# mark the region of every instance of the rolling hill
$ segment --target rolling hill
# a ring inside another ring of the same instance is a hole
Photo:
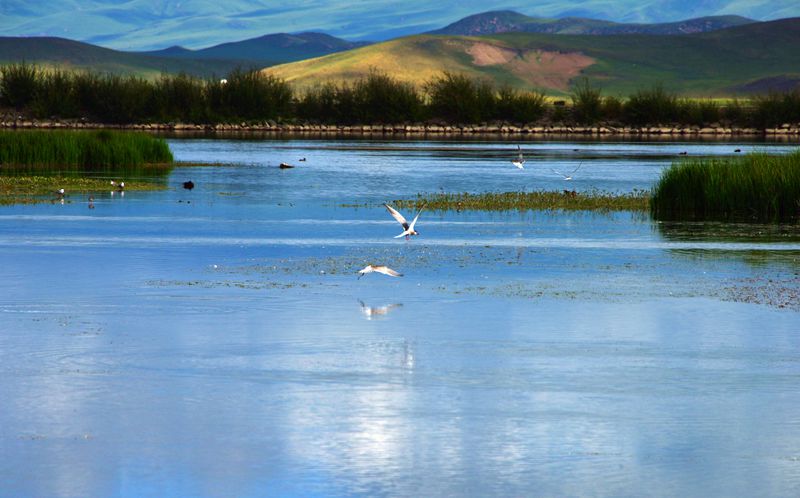
[[[572,17],[562,18],[541,18],[531,17],[512,11],[492,11],[469,16],[438,30],[431,31],[426,34],[475,36],[508,32],[520,32],[558,34],[589,34],[593,35],[634,34],[672,35],[706,32],[758,22],[739,16],[713,16],[690,19],[678,22],[646,24],[638,23],[620,23],[602,20]]]
[[[606,94],[627,94],[655,84],[662,84],[669,90],[691,96],[721,96],[743,91],[754,82],[784,81],[800,74],[800,17],[746,25],[691,35],[559,35],[520,33],[497,34],[478,37],[421,35],[403,38],[319,58],[269,68],[264,71],[286,79],[302,89],[324,81],[351,81],[365,75],[372,67],[402,80],[421,85],[443,71],[458,72],[523,89],[539,88],[553,94],[565,94],[576,77],[585,77],[603,88]]]

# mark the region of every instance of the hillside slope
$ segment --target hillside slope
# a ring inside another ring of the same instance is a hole
[[[404,38],[315,59],[277,66],[264,70],[290,81],[302,88],[324,81],[352,80],[363,76],[372,68],[385,72],[399,79],[421,85],[444,70],[485,78],[518,88],[539,88],[555,94],[568,92],[571,80],[585,76],[611,94],[626,94],[658,83],[683,95],[705,96],[730,95],[749,83],[766,78],[793,78],[800,72],[800,18],[752,24],[694,35],[611,35],[607,36],[510,33],[476,37],[422,35]]]

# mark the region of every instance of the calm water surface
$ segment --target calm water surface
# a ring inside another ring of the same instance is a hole
[[[169,144],[179,162],[214,162],[215,166],[177,168],[169,178],[167,191],[99,196],[92,211],[80,196],[68,197],[69,203],[0,207],[0,497],[67,496],[799,496],[800,487],[800,228],[788,225],[658,224],[641,214],[423,212],[414,240],[393,239],[401,230],[379,203],[423,193],[569,189],[620,192],[649,188],[680,151],[699,156],[734,155],[734,149],[786,152],[791,145],[759,143],[525,142],[526,170],[510,165],[517,143],[484,141],[224,140],[171,138]],[[386,264],[406,274],[403,278],[354,274],[367,263]],[[581,165],[571,182],[551,170],[568,173]],[[197,184],[193,192],[180,188],[187,179]],[[278,170],[280,161],[297,165],[294,170]]]

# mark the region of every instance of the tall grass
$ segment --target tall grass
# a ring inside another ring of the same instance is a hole
[[[104,130],[96,131],[45,131],[41,130],[7,131],[0,130],[0,175],[7,174],[123,174],[131,176],[144,176],[166,174],[170,169],[173,157],[165,141],[147,134]]]
[[[730,220],[770,222],[796,220],[800,217],[800,150],[786,155],[770,155],[759,153],[728,159],[696,159],[674,164],[663,173],[654,190],[651,200],[651,211],[655,219],[664,220]]]
[[[155,80],[109,74],[43,69],[27,63],[0,66],[0,106],[41,118],[84,118],[103,123],[180,122],[208,123],[299,119],[332,124],[394,124],[431,120],[459,124],[472,124],[499,121],[521,124],[535,122],[545,117],[551,122],[591,124],[602,122],[637,126],[671,124],[706,126],[716,123],[765,128],[800,122],[800,90],[784,93],[774,93],[720,104],[715,101],[679,98],[659,85],[638,91],[628,96],[605,96],[584,77],[572,87],[571,105],[547,106],[545,95],[538,91],[522,91],[506,86],[497,87],[490,80],[474,79],[462,74],[444,72],[419,88],[374,70],[354,83],[327,82],[298,95],[286,81],[254,70],[236,69],[223,78],[201,79],[184,74],[164,75]]]

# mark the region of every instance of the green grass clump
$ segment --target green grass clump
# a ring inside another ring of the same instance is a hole
[[[769,155],[762,153],[754,153],[735,158],[696,159],[674,164],[663,173],[654,190],[651,200],[651,211],[655,219],[666,220],[732,220],[770,222],[797,220],[800,216],[800,150],[786,155]]]
[[[416,199],[394,201],[395,205],[402,208],[425,208],[433,210],[475,210],[496,211],[519,210],[589,210],[612,211],[643,211],[648,209],[649,195],[646,191],[637,191],[627,194],[613,194],[605,192],[595,192],[581,193],[567,190],[560,192],[551,191],[486,193],[475,194],[467,193],[449,193],[419,194]]]
[[[61,174],[65,175],[112,174],[131,176],[147,176],[167,174],[171,168],[173,157],[165,140],[144,133],[109,131],[69,131],[37,130],[11,131],[0,131],[0,175],[36,174],[45,175]]]

